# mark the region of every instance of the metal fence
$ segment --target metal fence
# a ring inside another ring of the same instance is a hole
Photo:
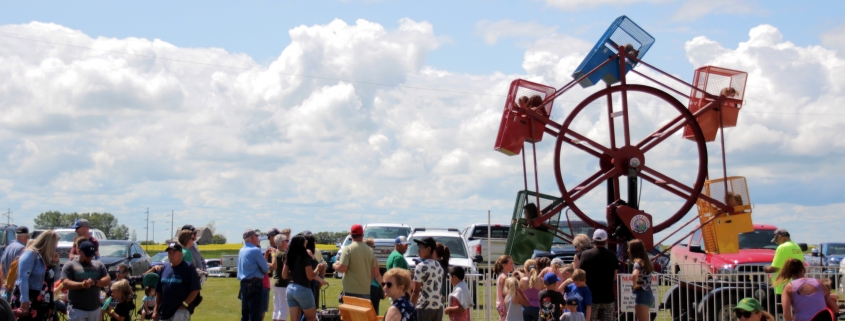
[[[489,320],[498,319],[498,315],[495,309],[495,302],[494,300],[496,288],[493,280],[483,274],[466,274],[464,281],[472,293],[473,301],[472,310],[470,314],[472,320]],[[449,281],[445,284],[447,291],[446,307],[449,305],[448,294],[452,292],[453,287]]]
[[[732,310],[742,298],[752,297],[760,301],[765,310],[775,316],[777,320],[783,320],[780,296],[776,295],[772,283],[772,275],[764,272],[765,265],[729,265],[713,270],[702,265],[693,264],[674,267],[666,274],[652,274],[652,289],[655,299],[650,311],[650,320],[700,320],[705,321],[737,320]],[[631,274],[620,273],[617,280],[617,304],[618,320],[635,321],[633,305],[632,284]],[[828,284],[831,289],[831,295],[837,295],[840,306],[843,302],[843,276],[837,267],[807,267],[806,277],[818,279]]]

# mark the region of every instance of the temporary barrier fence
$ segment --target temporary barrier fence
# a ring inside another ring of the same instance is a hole
[[[764,272],[764,268],[769,264],[737,265],[726,265],[715,270],[700,264],[673,265],[667,274],[654,273],[651,277],[654,302],[649,309],[650,320],[671,320],[676,321],[687,320],[718,321],[737,320],[732,310],[740,300],[747,297],[752,297],[759,300],[765,310],[775,316],[777,320],[783,320],[782,315],[781,297],[776,295],[772,283],[774,275]],[[619,273],[617,280],[617,320],[628,321],[635,321],[632,287],[634,282],[630,273]],[[807,268],[806,277],[819,279],[829,285],[831,294],[837,297],[840,305],[844,302],[843,287],[843,276],[837,267],[824,267],[812,266]]]

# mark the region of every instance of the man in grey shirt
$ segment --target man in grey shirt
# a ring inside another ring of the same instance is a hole
[[[101,289],[110,285],[111,281],[110,277],[106,268],[100,261],[91,261],[96,254],[95,245],[89,241],[82,241],[78,247],[79,256],[77,261],[68,261],[62,269],[61,278],[63,281],[63,285],[68,291],[68,320],[95,321],[100,321],[100,295]]]
[[[191,252],[193,261],[191,263],[198,269],[207,272],[208,268],[206,263],[203,257],[198,249],[197,240],[197,231],[193,225],[187,224],[182,227],[181,230],[188,230],[192,232],[193,245],[187,249]]]
[[[0,260],[0,280],[5,281],[10,266],[15,259],[20,256],[29,238],[29,229],[25,226],[21,226],[16,229],[16,241],[8,245],[5,249]],[[5,290],[11,292],[9,288]]]

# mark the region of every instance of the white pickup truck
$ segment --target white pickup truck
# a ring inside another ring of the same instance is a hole
[[[488,224],[473,224],[466,228],[461,233],[467,241],[470,256],[474,257],[478,255],[482,256],[480,267],[486,266],[487,261],[492,265],[500,256],[505,254],[506,245],[510,226],[502,224],[494,224],[490,226],[490,234],[491,238],[488,239]],[[487,247],[490,246],[490,257],[487,256]]]

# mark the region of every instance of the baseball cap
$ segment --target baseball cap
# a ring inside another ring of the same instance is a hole
[[[166,250],[171,250],[182,251],[183,248],[182,247],[180,243],[174,242],[168,242]]]
[[[608,235],[606,231],[602,229],[596,229],[594,232],[593,236],[593,240],[602,242],[607,240],[608,239]]]
[[[300,235],[307,236],[305,237],[309,236],[313,236],[313,234],[310,230],[306,230],[300,233],[302,234]],[[360,233],[363,234],[363,233],[364,232]]]
[[[90,223],[88,220],[84,219],[77,219],[73,226],[70,228],[77,229],[81,227],[90,227]]]
[[[181,229],[182,230],[186,230],[195,231],[195,227],[194,226],[190,224],[188,224],[184,225]]]
[[[566,305],[571,306],[577,306],[579,303],[578,299],[572,298],[570,298],[566,300]]]
[[[782,228],[777,228],[779,229],[775,230],[773,238],[771,241],[772,242],[776,242],[777,237],[780,236],[785,236],[789,237],[790,235],[788,231],[786,229]]]
[[[544,284],[550,285],[548,284],[554,284],[560,281],[560,280],[556,274],[552,272],[548,272],[550,273],[546,273],[544,277],[543,276]]]
[[[257,235],[255,231],[251,229],[247,229],[243,234],[243,239],[246,239]]]
[[[88,257],[93,257],[96,255],[96,251],[95,246],[91,241],[85,241],[81,242],[78,247],[79,252],[80,251]]]
[[[405,245],[409,243],[407,240],[408,239],[404,236],[397,236],[395,239],[395,244],[400,244]]]
[[[759,301],[754,298],[748,297],[748,298],[741,299],[733,309],[733,311],[741,310],[749,312],[758,311],[762,311],[762,307]]]
[[[354,236],[362,235],[364,234],[363,227],[363,226],[359,224],[355,224],[351,227],[350,232],[350,234]]]
[[[436,247],[436,241],[431,237],[426,237],[421,240],[417,239],[412,240],[416,243],[421,246],[424,246],[432,249]]]
[[[271,228],[267,233],[268,238],[276,235],[281,234],[280,230],[276,228]]]
[[[29,229],[25,226],[21,226],[16,229],[16,234],[29,234]]]

